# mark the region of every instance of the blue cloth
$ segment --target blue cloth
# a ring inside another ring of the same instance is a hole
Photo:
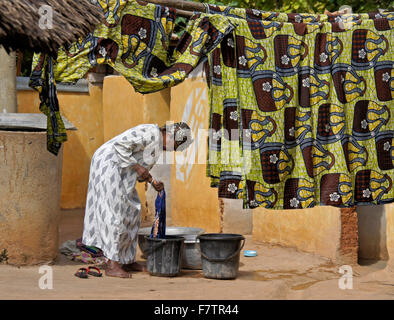
[[[155,217],[151,231],[150,238],[152,238],[165,239],[166,223],[166,195],[164,190],[160,192],[159,191],[155,202]]]

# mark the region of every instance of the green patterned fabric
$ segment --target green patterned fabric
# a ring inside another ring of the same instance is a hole
[[[66,130],[60,114],[59,105],[56,92],[56,82],[54,78],[53,65],[53,58],[45,55],[41,55],[35,64],[31,77],[30,86],[38,90],[40,98],[40,111],[47,116],[47,150],[56,155],[57,155],[61,147],[61,144],[67,140]]]
[[[196,15],[190,19],[185,33],[173,50],[170,47],[170,37],[172,33],[176,16],[176,10],[140,1],[114,0],[97,0],[103,10],[106,18],[91,34],[68,47],[60,49],[53,67],[54,80],[67,83],[76,81],[84,77],[91,68],[100,64],[106,64],[112,67],[126,78],[138,92],[145,93],[155,92],[182,82],[197,65],[203,57],[219,44],[223,37],[234,28],[228,20],[220,15],[200,16]],[[41,92],[46,93],[42,89],[44,70],[48,64],[40,63],[47,60],[44,56],[38,54],[34,56],[31,86]],[[49,150],[54,152],[65,139],[66,134],[60,116],[58,119],[57,131],[49,140]],[[41,95],[43,110],[52,108],[46,103],[47,98]],[[48,135],[50,129],[48,125]]]
[[[222,14],[236,27],[209,56],[207,69],[210,99],[211,103],[208,175],[211,179],[211,185],[219,188],[219,197],[244,199],[244,208],[262,207],[276,209],[312,208],[316,205],[328,205],[340,207],[389,203],[394,201],[394,190],[392,186],[394,170],[394,53],[392,48],[394,21],[394,13],[373,13],[353,15],[317,15],[276,13],[214,6],[210,6],[210,13]]]

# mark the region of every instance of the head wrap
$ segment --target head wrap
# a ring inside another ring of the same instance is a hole
[[[166,131],[174,141],[179,143],[178,147],[175,151],[183,151],[193,143],[193,140],[191,134],[191,130],[189,126],[185,123],[183,122],[180,122],[172,124],[167,124],[165,128],[166,128]]]

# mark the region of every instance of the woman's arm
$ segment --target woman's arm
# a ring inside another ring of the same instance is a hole
[[[142,166],[138,164],[137,164],[132,167],[132,169],[136,171],[139,178],[138,180],[141,182],[145,181],[151,183],[152,183],[152,179],[153,179],[151,175],[147,169]]]

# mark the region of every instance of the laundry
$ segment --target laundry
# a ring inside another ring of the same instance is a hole
[[[72,256],[71,260],[84,263],[86,264],[103,265],[107,262],[107,259],[104,257],[93,257],[92,254],[90,254],[86,252],[81,251],[80,253],[74,253]]]
[[[75,240],[66,240],[59,248],[59,252],[64,255],[69,257],[73,255],[75,253],[80,253],[80,251],[77,247],[76,242]]]
[[[89,249],[97,253],[89,252],[86,245],[85,247],[81,242],[81,238],[76,240],[70,240],[66,241],[60,246],[59,251],[61,254],[65,255],[68,259],[88,264],[100,265],[105,263],[106,259],[103,255],[102,251],[100,249],[93,247],[89,247]]]
[[[143,93],[150,93],[181,83],[206,55],[220,43],[224,36],[234,28],[228,20],[219,15],[201,16],[196,16],[190,20],[183,36],[179,41],[174,50],[170,50],[170,37],[174,28],[177,10],[140,1],[98,0],[97,2],[104,11],[106,19],[91,34],[68,47],[59,49],[56,62],[42,54],[36,54],[33,59],[32,71],[30,86],[40,92],[41,109],[48,117],[48,150],[56,155],[61,145],[67,139],[62,120],[59,115],[55,85],[55,80],[67,83],[73,83],[84,77],[87,72],[95,66],[102,64],[107,64],[124,76],[134,87],[136,91]]]
[[[63,142],[67,141],[67,136],[66,131],[60,112],[56,89],[56,83],[54,75],[54,71],[53,58],[45,55],[39,55],[36,66],[32,73],[30,81],[30,86],[36,89],[39,93],[41,103],[40,104],[40,111],[47,116],[47,150],[56,155],[57,155]]]
[[[390,43],[394,37],[394,13],[343,15],[311,15],[276,13],[209,5],[210,12],[226,16],[236,27],[209,56],[206,67],[211,107],[210,119],[209,160],[206,173],[211,179],[211,186],[217,187],[221,198],[243,199],[244,208],[298,209],[324,205],[343,207],[389,203],[394,201],[394,191],[392,187],[394,168],[394,121],[392,117],[394,90],[394,53]]]
[[[152,238],[165,239],[166,231],[166,197],[165,190],[162,190],[162,191],[158,193],[155,203],[155,216],[152,227],[150,237]]]
[[[83,244],[82,241],[82,237],[76,240],[76,245],[79,250],[80,248],[80,250],[88,253],[94,258],[103,256],[103,254],[102,250],[93,246],[88,246]]]

